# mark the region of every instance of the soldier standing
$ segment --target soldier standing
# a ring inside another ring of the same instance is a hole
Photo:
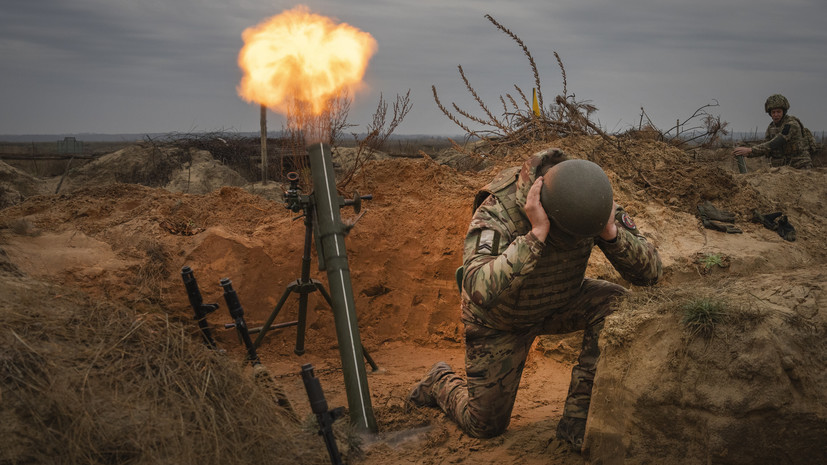
[[[732,155],[737,156],[753,157],[764,156],[769,158],[771,166],[789,166],[800,169],[808,169],[812,168],[811,154],[809,152],[809,143],[804,136],[804,127],[797,118],[787,113],[790,107],[789,101],[783,95],[775,94],[767,98],[765,105],[765,111],[773,118],[765,133],[765,142],[753,147],[740,146],[735,148]]]
[[[581,353],[573,370],[563,416],[557,428],[557,436],[579,452],[582,446],[596,365],[599,354],[598,339],[605,317],[614,311],[617,299],[628,291],[620,285],[584,276],[592,248],[596,244],[625,279],[636,285],[653,285],[662,275],[661,263],[655,247],[648,243],[622,208],[614,204],[610,180],[599,166],[586,160],[570,159],[559,149],[549,149],[535,154],[522,166],[503,171],[475,199],[476,208],[464,244],[464,271],[462,275],[462,318],[465,328],[466,352],[466,378],[457,375],[448,364],[438,361],[412,391],[408,400],[419,406],[439,406],[470,436],[484,438],[496,436],[504,432],[508,425],[528,351],[537,335],[566,333],[584,329]]]

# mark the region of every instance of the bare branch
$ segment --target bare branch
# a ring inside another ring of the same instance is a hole
[[[485,113],[489,119],[489,124],[496,126],[501,129],[505,130],[501,123],[493,115],[471,85],[469,81],[465,75],[464,71],[461,65],[458,67],[460,75],[462,79],[465,84],[467,89],[474,99],[479,105]]]
[[[533,106],[532,105],[528,100],[526,96],[519,86],[515,85],[514,86],[521,98],[526,108],[530,108]]]
[[[519,107],[516,101],[511,94],[506,94],[506,96],[509,100],[511,104],[514,108],[514,111],[518,111],[519,109]]]
[[[508,29],[503,26],[499,23],[490,15],[486,13],[485,17],[500,30],[510,36],[521,48],[528,59],[534,76],[535,84],[537,91],[538,102],[541,109],[543,106],[543,101],[541,89],[541,85],[538,71],[533,57],[530,52],[521,39]]]
[[[391,121],[387,122],[387,115],[388,105],[381,93],[377,107],[373,115],[372,122],[367,126],[368,134],[361,140],[357,140],[356,155],[352,166],[337,185],[339,189],[346,187],[351,181],[355,173],[359,171],[367,160],[369,154],[373,151],[383,150],[388,139],[412,108],[409,89],[404,96],[397,95],[393,107]]]
[[[567,81],[565,68],[559,55],[555,50],[553,53],[560,68],[563,82],[563,91],[562,95],[568,95],[567,88]]]
[[[436,103],[438,107],[448,118],[462,129],[468,134],[474,134],[475,132],[473,131],[459,120],[450,112],[444,107],[439,99],[436,87],[432,84],[432,92]]]
[[[658,133],[660,139],[679,147],[688,145],[692,142],[701,141],[700,146],[707,147],[718,141],[720,137],[728,134],[726,128],[729,124],[720,120],[720,116],[710,114],[708,109],[719,106],[718,101],[713,99],[713,103],[707,104],[698,108],[688,117],[682,121],[680,119],[666,131],[659,130],[641,107],[641,122],[646,118],[648,126]],[[698,119],[702,120],[696,123]]]
[[[478,117],[473,115],[466,111],[460,108],[456,103],[452,103],[452,107],[453,107],[455,111],[465,118],[477,123],[484,125],[490,125],[495,126],[495,123],[488,120],[484,120]]]

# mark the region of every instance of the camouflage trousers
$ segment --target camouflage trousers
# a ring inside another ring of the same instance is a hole
[[[575,418],[587,418],[596,364],[599,356],[598,339],[605,317],[613,312],[615,299],[627,291],[622,286],[604,281],[586,278],[579,292],[567,305],[530,330],[521,332],[505,332],[466,323],[465,331],[466,347],[466,380],[454,373],[447,373],[432,384],[431,393],[440,407],[470,436],[484,438],[496,436],[504,432],[510,422],[511,414],[528,352],[536,336],[543,334],[562,334],[584,329],[582,347],[577,363],[572,370],[571,380],[563,415]]]
[[[769,160],[771,167],[789,166],[798,169],[809,169],[813,168],[811,156],[805,152],[804,154],[787,157],[771,157]]]

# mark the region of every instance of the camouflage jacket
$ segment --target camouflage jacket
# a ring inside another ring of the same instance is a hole
[[[462,319],[467,322],[499,330],[525,330],[541,322],[566,305],[569,300],[577,294],[583,281],[590,253],[596,243],[625,280],[638,285],[654,284],[662,275],[661,263],[655,247],[648,243],[622,208],[618,208],[616,216],[618,235],[614,241],[608,242],[598,237],[574,238],[552,227],[545,242],[541,242],[530,232],[531,226],[524,212],[527,193],[536,177],[537,158],[549,154],[540,151],[518,171],[514,169],[504,171],[488,186],[490,193],[476,210],[469,227],[464,244],[464,272],[462,286]]]
[[[808,144],[803,135],[803,128],[797,119],[787,113],[777,124],[773,122],[769,124],[765,134],[765,142],[753,147],[750,157],[754,157],[763,156],[771,158],[785,158],[787,159],[804,155],[808,155],[807,150]]]

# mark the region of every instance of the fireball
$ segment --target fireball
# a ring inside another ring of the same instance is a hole
[[[312,13],[303,5],[299,5],[242,32],[244,43],[238,57],[238,63],[243,75],[237,90],[240,97],[246,101],[258,103],[286,115],[295,104],[307,109],[314,115],[322,114],[329,100],[343,93],[353,93],[363,88],[362,80],[369,61],[378,48],[375,40],[371,35],[345,23],[336,23],[333,19]]]

